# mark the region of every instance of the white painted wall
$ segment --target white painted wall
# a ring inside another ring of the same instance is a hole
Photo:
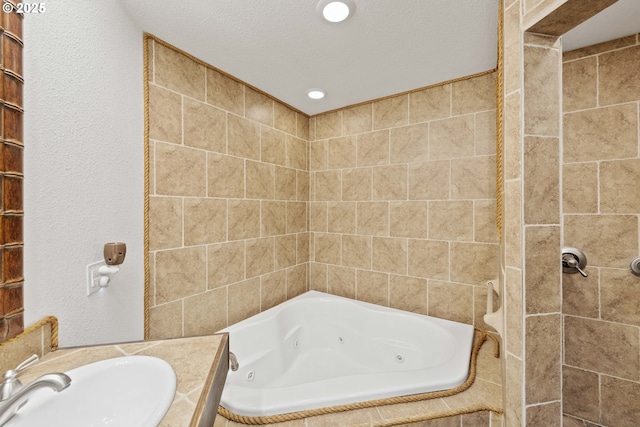
[[[144,279],[143,256],[143,104],[143,34],[115,0],[57,0],[46,4],[46,13],[38,15],[26,15],[24,23],[24,61],[25,151],[24,155],[25,183],[24,189],[25,221],[24,227],[25,327],[47,315],[56,315],[59,320],[59,342],[62,347],[143,339],[143,297]],[[102,259],[103,243],[116,240],[126,242],[128,249],[125,262],[109,287],[90,297],[86,296],[85,265]]]

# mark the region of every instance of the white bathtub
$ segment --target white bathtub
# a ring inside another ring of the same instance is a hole
[[[314,291],[313,290],[220,331],[229,333],[230,351],[236,355],[239,365],[237,372],[229,371],[220,404],[231,412],[247,416],[266,416],[371,400],[449,389],[459,386],[467,379],[475,329],[469,325],[402,311]]]

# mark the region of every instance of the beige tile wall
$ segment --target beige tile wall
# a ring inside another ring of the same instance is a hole
[[[495,225],[495,74],[491,74],[430,88],[313,117],[310,122],[310,278],[309,287],[367,301],[486,327],[481,319],[486,310],[486,281],[496,277],[498,248]]]
[[[640,45],[639,34],[565,53],[563,58],[564,144],[562,151],[564,245],[578,247],[588,256],[587,279],[574,275],[563,275],[564,355],[563,378],[563,399],[565,415],[572,421],[582,420],[604,426],[635,425],[640,418],[640,363],[638,357],[640,350],[640,315],[638,309],[640,298],[640,278],[631,275],[628,269],[629,261],[640,253],[638,230],[640,210],[637,194],[637,185],[640,180],[639,131],[640,91]]]
[[[238,82],[150,38],[149,46],[150,198],[149,202],[150,288],[150,339],[209,334],[307,290],[308,235],[307,231],[308,189],[307,153],[309,118]]]

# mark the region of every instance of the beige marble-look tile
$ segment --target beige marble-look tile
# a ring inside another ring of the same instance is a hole
[[[356,294],[356,270],[353,268],[329,265],[327,270],[328,292],[332,294],[349,298],[355,298]]]
[[[327,169],[328,153],[328,140],[309,142],[309,165],[310,171],[314,171],[323,170]]]
[[[285,234],[286,230],[286,202],[280,201],[273,201],[263,200],[261,203],[261,234],[263,237],[279,235]]]
[[[296,262],[299,264],[303,263],[305,264],[309,262],[310,258],[310,233],[297,233],[296,236]]]
[[[450,195],[450,178],[451,162],[448,160],[435,161],[419,163],[412,163],[408,165],[408,198],[411,200],[431,200],[448,199]]]
[[[391,274],[389,278],[389,305],[394,308],[421,314],[427,314],[427,279],[411,277],[402,275],[395,275]]]
[[[356,135],[330,139],[328,142],[328,169],[339,169],[355,167],[356,165]]]
[[[611,321],[640,326],[640,312],[638,308],[637,302],[640,296],[640,289],[638,289],[638,278],[630,274],[628,269],[621,270],[605,269],[601,269],[600,284],[600,292],[601,315],[602,319]]]
[[[155,59],[154,68],[154,77],[157,84],[195,99],[205,101],[205,67],[180,53],[159,43],[155,43],[154,52]]]
[[[371,131],[373,127],[373,103],[367,103],[365,104],[348,108],[342,111],[342,135],[351,135]]]
[[[487,411],[480,412],[474,412],[469,414],[465,414],[461,416],[461,427],[488,427],[492,425],[490,419],[491,413]]]
[[[632,159],[628,160],[608,161],[601,162],[599,166],[600,200],[600,211],[603,213],[635,213],[640,212],[640,203],[635,196],[638,181],[640,180],[640,159]]]
[[[401,164],[402,165],[378,166],[373,168],[373,200],[407,200],[407,165]]]
[[[634,215],[564,215],[564,241],[566,246],[579,248],[587,255],[588,265],[602,267],[627,268],[629,261],[638,255],[638,218]]]
[[[195,404],[186,400],[178,400],[176,399],[170,407],[168,411],[159,424],[158,427],[175,427],[188,425],[195,409]]]
[[[616,104],[640,99],[640,84],[638,81],[637,71],[640,66],[640,46],[636,45],[631,47],[610,52],[604,53],[598,56],[598,93],[600,105],[605,105]]]
[[[357,234],[364,235],[387,236],[389,235],[389,202],[357,202]]]
[[[505,191],[503,200],[504,206],[503,211],[504,231],[505,239],[506,265],[514,267],[522,267],[522,243],[521,238],[522,232],[521,209],[521,181],[517,180],[505,182],[504,187]]]
[[[307,231],[307,202],[287,202],[286,207],[286,233],[301,233]]]
[[[252,239],[246,241],[246,277],[249,278],[269,273],[274,271],[275,261],[275,239],[271,237],[269,238]]]
[[[260,278],[255,278],[228,286],[228,324],[231,325],[250,317],[260,312]]]
[[[614,50],[620,49],[624,47],[635,45],[637,44],[636,34],[631,35],[585,47],[583,48],[576,49],[563,53],[563,60],[568,61],[598,54]]]
[[[406,239],[396,238],[373,237],[372,244],[372,269],[374,270],[391,273],[402,274],[407,274],[407,254],[408,252]]]
[[[408,95],[403,95],[401,96],[396,96],[374,102],[373,105],[373,126],[374,130],[400,126],[408,124],[409,107],[408,100]]]
[[[640,394],[640,386],[637,382],[625,381],[621,379],[602,376],[601,391],[601,422],[606,425],[635,426],[640,418],[640,409],[637,404]]]
[[[216,289],[185,298],[184,303],[184,336],[199,336],[212,334],[221,329],[227,327],[227,291],[223,288]]]
[[[297,200],[302,202],[306,202],[310,201],[310,175],[308,171],[296,170],[296,196]]]
[[[505,403],[505,418],[507,426],[521,426],[524,415],[522,412],[523,403],[522,388],[522,361],[508,353],[506,356],[506,376],[504,385],[505,389],[505,395],[509,397]]]
[[[148,103],[149,117],[149,138],[178,144],[182,144],[182,97],[178,94],[154,85],[149,85],[149,99]]]
[[[170,144],[156,143],[155,160],[155,172],[156,194],[161,195],[190,196],[205,196],[206,176],[206,156],[205,152],[198,150]]]
[[[389,275],[385,273],[372,271],[361,270],[357,270],[356,287],[356,296],[357,300],[363,301],[384,306],[389,306]]]
[[[502,384],[502,362],[500,357],[495,358],[495,345],[491,340],[482,345],[478,353],[476,362],[477,366],[476,373],[476,377],[485,381],[500,385]]]
[[[586,271],[589,276],[585,278],[578,274],[562,274],[562,310],[563,314],[594,318],[595,319],[599,318],[600,303],[599,282],[599,275],[597,269],[587,266]]]
[[[310,121],[311,121],[309,117],[305,115],[300,113],[296,113],[297,121],[297,130],[296,134],[298,137],[308,141],[312,140],[310,136]]]
[[[328,265],[311,262],[309,264],[309,289],[324,292],[328,292]]]
[[[408,244],[408,275],[431,279],[449,280],[449,242],[417,239],[409,239]]]
[[[201,102],[185,98],[183,102],[184,145],[221,153],[226,153],[226,114],[224,111]]]
[[[552,402],[544,404],[528,407],[526,409],[526,425],[536,426],[534,425],[549,427],[562,427],[563,423],[561,406],[560,402]]]
[[[215,70],[209,68],[206,70],[207,90],[207,102],[217,107],[237,115],[243,115],[244,111],[244,85],[226,76]]]
[[[455,116],[475,112],[496,109],[496,77],[494,72],[481,76],[452,83],[452,114]]]
[[[596,107],[597,103],[597,61],[596,57],[588,57],[580,60],[564,63],[562,69],[563,74],[562,78],[563,88],[562,101],[563,107],[563,111],[568,112],[578,110],[582,110]]]
[[[525,228],[525,260],[526,278],[525,282],[526,304],[526,314],[531,314],[555,312],[559,312],[561,308],[561,265],[558,261],[561,257],[560,251],[561,245],[561,231],[559,226],[532,226]]]
[[[243,160],[235,157],[214,153],[207,153],[207,191],[209,197],[243,198],[245,194],[245,166]]]
[[[314,173],[315,179],[315,201],[337,201],[341,200],[341,170],[331,170],[329,171],[322,171]]]
[[[206,278],[205,274],[206,256],[206,252],[205,247],[197,247],[185,248],[156,252],[156,263],[155,267],[156,275],[155,282],[156,286],[155,293],[156,304],[162,304],[189,296],[199,292],[203,292],[206,288]]]
[[[260,214],[261,210],[260,201],[254,200],[228,200],[228,240],[235,240],[259,237],[261,229],[260,218]]]
[[[639,345],[638,331],[636,327],[596,320],[565,316],[564,338],[565,358],[565,363],[577,367],[636,381],[640,380],[640,365],[637,355],[640,350]]]
[[[524,218],[525,224],[558,224],[560,220],[560,161],[559,156],[560,142],[558,138],[544,138],[527,136],[524,140],[524,166],[523,170],[524,176]]]
[[[409,109],[410,123],[423,122],[445,118],[450,116],[451,104],[451,84],[447,84],[428,88],[409,94]]]
[[[432,399],[421,401],[401,404],[381,406],[377,408],[382,418],[386,420],[409,417],[422,416],[426,413],[434,413],[446,411],[450,409],[444,402],[442,399]]]
[[[314,417],[310,417],[306,419],[306,427],[323,427],[346,426],[351,426],[360,423],[364,423],[368,425],[373,421],[380,420],[375,408],[368,408],[366,409],[351,410],[346,412],[327,414]]]
[[[297,171],[294,169],[276,166],[275,169],[275,200],[296,200],[297,196],[297,187],[296,189],[297,181]]]
[[[496,177],[495,156],[475,156],[477,157],[462,159],[455,159],[451,161],[451,198],[456,199],[480,199],[495,198],[496,189],[495,182]]]
[[[562,190],[563,204],[562,209],[563,213],[598,213],[598,164],[595,162],[587,163],[572,163],[563,165],[562,170]]]
[[[610,159],[617,159],[637,156],[638,138],[638,119],[637,108],[634,103],[587,110],[564,114],[563,138],[563,162],[596,161]]]
[[[151,251],[178,247],[182,245],[182,199],[173,197],[149,197],[149,248]]]
[[[342,200],[347,201],[364,201],[371,200],[372,194],[372,188],[373,172],[371,168],[355,168],[353,169],[346,169],[342,171]]]
[[[340,265],[341,255],[341,236],[338,234],[320,233],[316,233],[314,238],[315,248],[314,246],[315,261],[329,264]]]
[[[498,243],[498,234],[496,226],[496,201],[493,199],[489,199],[485,200],[474,200],[474,241],[486,243]]]
[[[266,126],[260,126],[261,138],[261,161],[286,166],[286,158],[285,133]]]
[[[372,242],[370,236],[352,235],[342,235],[342,246],[343,250],[342,265],[349,267],[364,269],[371,269],[371,260]]]
[[[430,201],[428,221],[429,225],[429,238],[437,240],[462,241],[473,241],[473,236],[474,218],[472,201],[455,201]],[[414,236],[418,238],[423,236]]]
[[[424,201],[396,201],[390,203],[390,237],[427,238],[428,202]]]
[[[498,246],[494,244],[473,243],[459,242],[451,242],[450,251],[451,256],[450,279],[452,281],[476,285],[483,285],[489,280],[493,279],[497,276]]]
[[[504,42],[504,90],[506,94],[511,93],[521,87],[522,51],[523,47],[521,23],[521,2],[517,1],[512,3],[508,8],[505,3],[504,16],[503,38]]]
[[[504,176],[505,180],[521,178],[522,174],[522,166],[521,162],[522,152],[522,147],[521,104],[521,93],[518,91],[505,97],[505,103],[503,115],[503,122],[504,130],[503,139],[504,161]]]
[[[274,113],[273,100],[264,94],[245,86],[245,118],[259,122],[268,126],[273,126],[274,118]]]
[[[491,110],[475,114],[475,155],[496,155],[496,124],[497,126],[496,117],[496,110]]]
[[[429,123],[420,123],[391,129],[390,138],[390,163],[402,163],[421,162],[429,160]]]
[[[274,165],[267,164],[262,162],[246,161],[245,171],[246,191],[246,197],[253,199],[264,199],[273,200],[275,197],[275,169]]]
[[[430,280],[428,286],[428,315],[468,324],[473,324],[473,287],[471,286],[454,283],[436,281]]]
[[[309,205],[309,231],[316,232],[328,232],[328,219],[327,215],[328,207],[328,202],[311,202]]]
[[[265,275],[261,277],[261,312],[278,305],[286,300],[286,270],[280,270]]]
[[[279,102],[274,102],[274,126],[275,128],[292,135],[297,135],[297,114],[295,111]]]
[[[308,170],[308,160],[307,158],[308,144],[305,140],[290,135],[286,135],[286,165],[289,167],[302,170]]]
[[[223,199],[187,198],[184,201],[184,242],[185,246],[191,246],[225,241],[227,237],[227,201]]]
[[[356,230],[356,202],[328,202],[328,231],[331,233],[338,233],[355,234]]]
[[[429,127],[429,160],[436,160],[449,159],[473,156],[475,151],[475,138],[474,134],[475,122],[474,114],[469,114],[430,122]]]
[[[340,111],[335,111],[315,116],[315,137],[311,140],[319,140],[331,138],[335,138],[341,136],[342,119],[342,115]]]
[[[208,275],[207,288],[212,289],[218,288],[225,285],[241,281],[245,279],[245,241],[237,241],[235,242],[229,242],[211,245],[207,249],[207,271]]]
[[[562,399],[564,407],[564,412],[593,422],[599,422],[600,389],[599,376],[597,373],[574,368],[564,365],[562,369],[563,382]]]
[[[525,330],[526,334],[525,347],[525,355],[527,363],[525,365],[525,399],[527,404],[539,403],[561,399],[561,369],[562,327],[560,314],[550,314],[546,315],[530,316],[525,317]]]
[[[387,129],[378,131],[363,133],[357,135],[357,166],[360,167],[367,166],[384,165],[389,164],[389,157],[390,131]]]
[[[506,281],[505,285],[506,290],[505,303],[505,318],[506,322],[505,326],[506,346],[507,351],[518,357],[522,357],[523,327],[523,285],[522,270],[511,268],[506,268]]]
[[[524,90],[527,95],[523,106],[524,110],[524,133],[532,135],[559,136],[560,126],[560,82],[561,78],[559,69],[560,53],[555,49],[540,48],[528,45],[524,45]]]
[[[227,118],[227,134],[228,154],[244,158],[255,160],[259,160],[261,152],[260,149],[260,124],[244,118],[229,114]]]
[[[299,295],[307,291],[308,289],[307,283],[308,271],[307,264],[300,264],[293,267],[287,269],[287,299],[289,299]]]

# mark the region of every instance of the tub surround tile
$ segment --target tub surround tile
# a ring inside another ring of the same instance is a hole
[[[497,245],[476,243],[455,242],[451,242],[450,247],[451,260],[450,271],[450,278],[452,281],[476,285],[485,285],[486,281],[493,279],[497,276],[497,268],[495,261],[497,258],[498,249]]]
[[[373,107],[371,103],[348,108],[342,111],[342,135],[352,135],[371,131],[373,128]]]
[[[435,161],[416,163],[410,163],[408,166],[408,198],[411,200],[432,200],[447,199],[450,197],[451,179],[451,162],[447,160]],[[430,185],[423,185],[426,183],[430,183]]]
[[[496,155],[496,112],[494,108],[493,110],[488,111],[475,114],[475,155]]]
[[[209,197],[243,198],[245,194],[245,162],[240,158],[214,153],[207,153],[207,192]]]
[[[364,201],[372,199],[372,184],[374,177],[372,168],[358,168],[354,169],[346,169],[342,171],[342,200],[347,201]]]
[[[602,376],[601,397],[602,401],[601,406],[601,422],[606,425],[634,425],[640,417],[640,409],[636,403],[640,397],[640,385],[636,382],[627,381],[617,378]]]
[[[563,398],[564,412],[584,419],[590,421],[599,422],[599,414],[600,390],[599,377],[597,373],[582,370],[564,365],[562,370],[563,378]]]
[[[155,294],[156,304],[161,304],[183,298],[205,290],[206,288],[206,281],[205,270],[206,258],[205,247],[201,247],[183,248],[157,252],[156,255],[156,267]],[[176,283],[181,283],[180,287],[173,286]]]
[[[330,233],[336,233],[355,234],[356,228],[356,202],[329,202],[327,214],[328,216],[328,228]]]
[[[348,136],[346,137],[336,138],[328,140],[328,169],[340,169],[354,167],[356,166],[356,136]]]
[[[563,294],[562,301],[562,310],[563,314],[579,316],[580,317],[599,318],[600,303],[599,278],[598,270],[587,266],[586,270],[588,277],[584,278],[579,274],[562,274],[562,290]]]
[[[449,159],[474,156],[474,147],[475,143],[474,138],[474,115],[468,113],[467,115],[449,118],[441,120],[430,122],[429,127],[429,160],[435,160]]]
[[[371,263],[372,241],[370,236],[352,235],[342,235],[342,249],[343,253],[342,262],[343,266],[353,267],[363,269],[371,269]]]
[[[156,42],[154,48],[154,77],[156,84],[201,101],[205,101],[205,67],[176,51]]]
[[[286,202],[286,233],[301,233],[307,231],[307,203],[303,202]]]
[[[503,121],[504,171],[504,180],[521,179],[522,171],[522,144],[521,140],[522,130],[520,117],[521,103],[521,92],[517,91],[505,97],[504,104]]]
[[[318,140],[338,137],[342,135],[342,111],[336,111],[319,115],[315,117],[315,137],[310,140]]]
[[[358,167],[382,165],[389,164],[390,152],[390,131],[385,129],[385,130],[363,133],[357,135],[357,163]]]
[[[199,336],[214,334],[217,331],[227,326],[227,296],[226,289],[222,288],[218,288],[213,290],[191,296],[184,299],[184,337]]]
[[[230,78],[211,68],[207,68],[206,74],[207,86],[207,103],[234,114],[242,116],[244,113],[244,85]]]
[[[149,200],[149,245],[151,250],[174,248],[178,247],[182,245],[182,201],[180,198],[166,197],[150,197]]]
[[[414,92],[409,95],[409,101],[410,123],[424,122],[449,117],[451,113],[451,84],[447,84]]]
[[[461,115],[474,112],[495,109],[496,105],[495,85],[496,85],[495,73],[490,73],[476,78],[459,81],[452,84],[452,116]]]
[[[153,85],[149,85],[149,135],[150,139],[158,140],[180,144],[182,143],[182,99],[180,95],[160,87]]]
[[[341,200],[341,172],[338,170],[332,170],[328,171],[322,171],[314,173],[315,179],[315,201],[337,201]]]
[[[266,126],[261,126],[260,129],[261,134],[260,138],[261,146],[261,155],[260,159],[264,162],[278,164],[283,166],[286,165],[286,142],[285,144],[286,137],[285,133]]]
[[[237,241],[211,245],[207,247],[208,283],[207,288],[212,289],[236,282],[241,281],[245,279],[245,241]]]
[[[273,102],[274,127],[277,129],[292,135],[297,135],[297,113],[293,110],[282,104],[278,102]]]
[[[429,158],[428,152],[429,142],[429,127],[427,123],[400,127],[391,129],[390,138],[390,163],[407,163],[419,161],[427,161]]]
[[[374,130],[386,128],[390,128],[408,124],[409,106],[408,99],[409,95],[401,95],[392,97],[378,101],[373,102],[373,126]]]
[[[297,171],[294,169],[276,166],[275,169],[275,199],[280,200],[297,200]]]
[[[228,154],[249,159],[256,160],[260,160],[260,124],[244,118],[229,114],[227,118],[227,134]]]
[[[427,280],[423,279],[391,274],[389,278],[389,289],[390,299],[389,303],[390,307],[421,314],[427,314]]]
[[[357,202],[357,233],[364,235],[385,236],[389,235],[389,202]]]
[[[563,176],[562,181],[563,213],[598,213],[598,163],[594,162],[588,163],[576,163],[564,164],[562,171]]]
[[[553,402],[526,408],[526,425],[536,425],[552,427],[560,427],[563,425],[562,418],[561,402]]]
[[[267,96],[251,88],[245,87],[244,96],[245,94],[245,117],[254,121],[256,121],[272,127],[274,126],[274,113],[273,100]]]
[[[428,219],[429,229],[429,238],[436,240],[463,241],[473,241],[474,226],[473,201],[431,201],[428,203],[429,209],[429,215]]]
[[[373,270],[391,273],[402,274],[407,274],[407,239],[393,238],[373,237],[372,242],[372,266]]]
[[[561,400],[561,331],[562,327],[560,314],[548,314],[550,315],[529,316],[525,317],[525,331],[526,335],[525,348],[526,363],[525,368],[525,388],[526,404],[532,404]]]
[[[261,238],[263,239],[246,240],[246,276],[249,278],[262,275],[273,271],[275,264],[275,242],[274,238]]]
[[[226,153],[226,113],[222,110],[188,98],[184,98],[183,103],[183,107],[184,145],[215,152]]]
[[[559,138],[543,138],[526,136],[524,140],[524,163],[523,172],[525,177],[523,193],[524,205],[524,220],[526,224],[560,224],[560,180],[559,170],[560,166],[559,153],[560,142]]]
[[[473,286],[463,285],[453,283],[430,280],[428,286],[428,314],[432,316],[469,324],[473,323],[472,312],[473,314]]]
[[[228,324],[231,325],[259,313],[260,311],[260,278],[257,277],[252,279],[230,285],[227,290],[228,306]]]
[[[415,276],[430,279],[449,280],[449,242],[428,240],[413,239],[409,239],[408,244],[408,272],[410,276]]]
[[[635,185],[640,179],[640,158],[635,159],[611,161],[606,161],[600,162],[599,168],[600,196],[600,209],[602,213],[625,213],[634,214],[640,212],[640,203],[634,195]]]
[[[476,157],[465,159],[455,159],[451,161],[451,198],[456,199],[486,199],[495,198],[495,182],[496,170],[495,166],[496,162],[495,156],[476,156]]]
[[[558,94],[560,86],[558,64],[560,59],[558,50],[554,49],[540,48],[525,44],[524,49],[525,62],[524,67],[524,91],[528,94],[535,94],[535,96],[525,98],[526,102],[523,106],[525,111],[524,118],[524,133],[532,135],[540,135],[555,136],[559,135],[559,122],[560,106]]]
[[[474,205],[474,241],[486,243],[498,243],[498,232],[496,226],[496,201],[492,199],[486,200],[475,200]]]
[[[287,299],[289,299],[299,295],[307,291],[307,283],[308,271],[307,264],[300,264],[293,267],[287,269]]]
[[[299,138],[290,135],[286,135],[286,165],[292,168],[304,170],[308,170],[307,159],[307,142]]]
[[[155,184],[156,194],[160,195],[181,196],[193,196],[200,197],[205,196],[206,188],[206,156],[205,152],[198,150],[170,144],[158,143],[155,144]]]
[[[525,264],[526,274],[525,291],[527,296],[526,301],[526,313],[531,314],[559,312],[561,308],[561,272],[560,263],[556,262],[561,258],[560,248],[561,236],[560,226],[533,226],[525,228]]]
[[[397,202],[390,202],[390,236],[394,237],[423,238],[427,238],[427,219],[428,206],[427,202],[401,201]]]
[[[506,347],[509,352],[515,356],[522,357],[523,317],[523,297],[522,272],[520,269],[506,268],[506,295],[505,299],[506,323]]]
[[[225,241],[227,237],[227,200],[198,198],[188,198],[184,200],[184,242],[186,246],[191,246]]]
[[[373,191],[372,195],[374,200],[407,200],[407,165],[391,165],[389,166],[378,166],[373,168]]]
[[[328,290],[329,293],[339,296],[356,299],[356,270],[353,268],[349,268],[329,265],[327,270]]]
[[[309,170],[312,171],[323,170],[327,169],[328,147],[328,140],[309,142],[309,164],[310,162]]]
[[[264,237],[284,234],[286,230],[286,202],[272,201],[265,201],[267,200],[261,202],[261,235]]]
[[[260,201],[254,200],[236,200],[230,199],[228,202],[228,240],[234,240],[247,239],[259,237],[261,228],[260,219],[260,209],[261,211]]]
[[[307,116],[300,113],[296,113],[297,123],[296,134],[298,137],[308,141],[315,140],[315,136],[312,137],[310,130],[311,126],[311,119]],[[315,124],[315,118],[314,121]]]
[[[285,301],[286,299],[286,270],[280,270],[265,275],[260,278],[260,289],[261,301],[260,306],[262,311],[269,309]]]

